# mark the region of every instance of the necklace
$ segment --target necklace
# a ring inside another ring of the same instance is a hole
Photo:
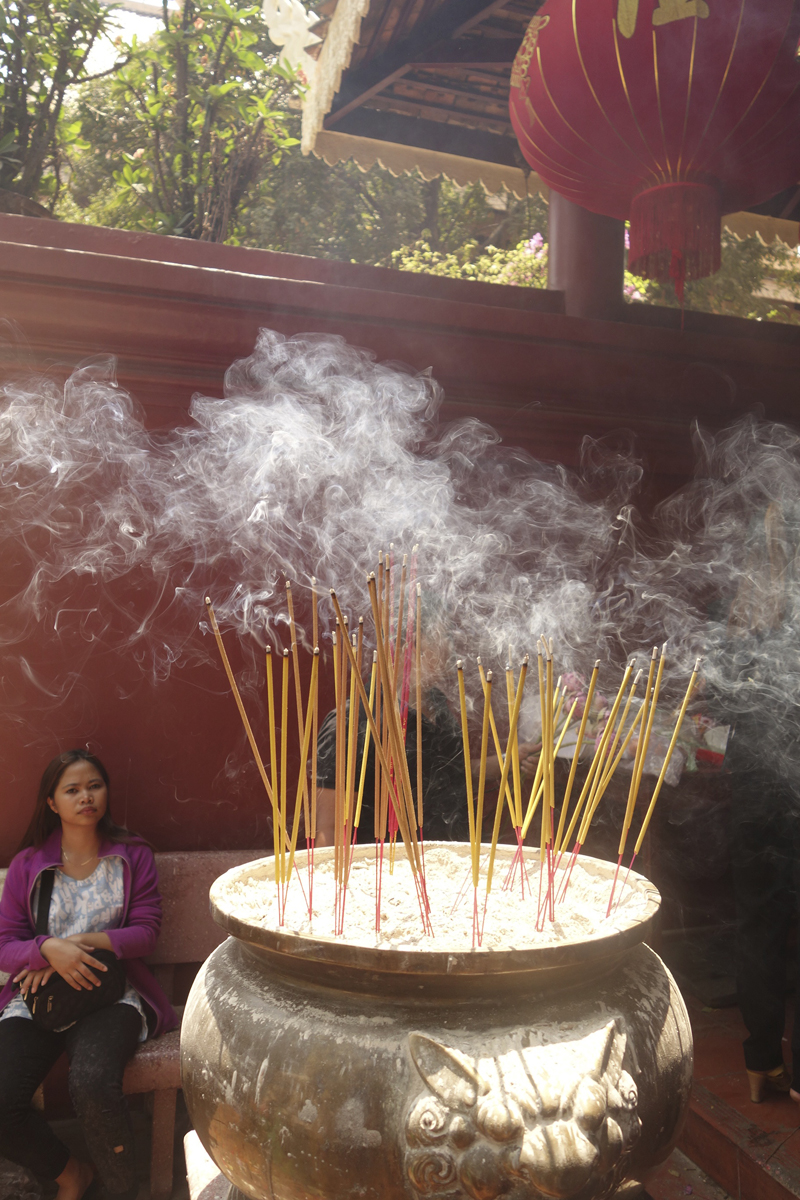
[[[74,863],[71,857],[66,853],[62,845],[61,852],[62,860],[66,863],[70,863],[79,868],[91,862],[98,857],[97,852],[89,858],[79,863]]]

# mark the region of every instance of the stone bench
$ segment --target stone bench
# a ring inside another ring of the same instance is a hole
[[[147,960],[167,996],[173,999],[175,969],[177,965],[202,962],[224,940],[225,934],[212,920],[209,912],[208,895],[211,884],[221,874],[235,866],[263,856],[266,851],[205,851],[158,853],[156,857],[163,908],[162,928],[154,954]],[[153,1093],[152,1145],[150,1179],[151,1200],[168,1200],[172,1191],[175,1112],[177,1092],[180,1087],[180,1036],[177,1030],[141,1044],[127,1066],[124,1078],[125,1094]],[[6,871],[0,869],[0,894],[5,880]]]

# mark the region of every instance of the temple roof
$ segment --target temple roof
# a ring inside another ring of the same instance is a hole
[[[528,23],[544,0],[325,0],[315,6],[322,19],[313,31],[320,36],[317,69],[303,107],[303,152],[315,152],[330,163],[353,157],[365,169],[377,161],[396,174],[417,168],[426,179],[442,173],[460,184],[481,180],[490,192],[505,187],[520,197],[541,187],[537,176],[532,176],[519,151],[507,112],[511,65]]]
[[[459,185],[480,181],[491,194],[505,188],[520,198],[538,191],[547,197],[547,187],[524,161],[510,123],[508,109],[511,65],[530,21],[545,0],[321,0],[313,5],[320,19],[311,29],[321,40],[305,50],[317,60],[303,106],[302,151],[323,158],[329,165],[352,158],[364,171],[378,163],[396,175],[417,171],[427,180],[442,174]],[[794,187],[748,213],[727,216],[723,223],[742,237],[757,231],[767,242],[776,237],[797,246],[800,190]]]

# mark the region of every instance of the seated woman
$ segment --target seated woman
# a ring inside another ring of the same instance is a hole
[[[109,779],[102,762],[85,750],[73,750],[57,756],[44,771],[30,825],[9,868],[0,904],[0,969],[12,976],[0,993],[0,1155],[58,1185],[57,1200],[78,1200],[94,1191],[95,1170],[110,1197],[134,1198],[138,1189],[131,1124],[122,1088],[124,1068],[140,1041],[177,1027],[179,1020],[142,959],[153,951],[161,924],[161,903],[153,854],[147,842],[113,823],[109,807]],[[94,989],[106,967],[92,954],[99,950],[111,951],[124,962],[127,981],[123,997],[56,1031],[43,1029],[33,1018],[23,996],[35,993],[56,972],[76,991]],[[68,1054],[70,1098],[81,1123],[94,1166],[76,1160],[31,1103],[33,1095],[63,1050]],[[36,935],[36,927],[43,872],[55,868],[45,934]]]

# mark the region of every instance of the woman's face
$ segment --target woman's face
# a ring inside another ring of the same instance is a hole
[[[81,759],[66,768],[47,803],[61,819],[63,825],[74,825],[85,828],[95,826],[105,814],[107,806],[107,787],[94,764]]]

